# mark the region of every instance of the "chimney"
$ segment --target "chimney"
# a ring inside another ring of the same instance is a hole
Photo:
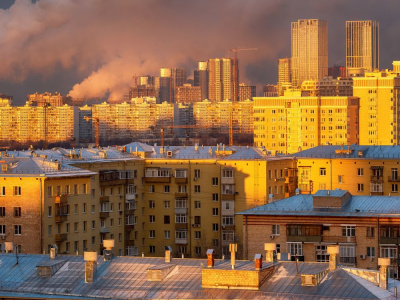
[[[380,266],[379,273],[379,287],[383,289],[387,289],[388,287],[388,267],[390,264],[390,258],[378,258],[378,265]]]
[[[214,267],[214,263],[215,257],[214,249],[208,249],[206,253],[207,253],[207,267],[212,268],[210,267]]]
[[[259,270],[262,269],[262,254],[255,254],[254,260],[255,264],[255,270]]]
[[[276,243],[265,243],[264,246],[264,250],[266,250],[266,257],[265,261],[268,262],[274,262],[274,251],[276,251]]]
[[[235,254],[237,251],[237,244],[229,244],[229,250],[231,253],[231,266],[233,270],[235,267]]]
[[[50,259],[54,259],[57,256],[58,248],[55,244],[53,244],[50,249]]]
[[[86,261],[85,266],[85,283],[93,283],[95,278],[97,267],[97,253],[96,251],[90,252],[85,251],[84,254],[84,260]]]
[[[170,246],[166,246],[165,249],[165,261],[166,263],[170,263],[171,261],[172,248]]]
[[[105,250],[103,250],[104,260],[105,261],[110,261],[112,259],[113,255],[114,240],[103,240],[103,245],[105,248]]]
[[[331,245],[327,247],[327,253],[330,254],[329,261],[329,269],[332,270],[336,270],[337,266],[338,257],[339,251],[339,246],[335,245]]]

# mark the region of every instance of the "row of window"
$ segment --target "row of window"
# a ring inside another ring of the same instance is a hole
[[[70,185],[66,185],[62,188],[61,186],[57,186],[53,187],[54,186],[48,186],[47,189],[47,196],[50,197],[62,195],[68,195],[72,193],[72,191],[74,195],[85,194],[89,193],[88,192],[88,185],[86,184],[82,184],[81,186],[77,184],[73,184],[73,190],[71,190],[71,186]]]
[[[155,168],[147,168],[145,171],[145,177],[170,177],[171,173],[170,174],[171,169]],[[185,169],[176,169],[175,172],[175,178],[187,178],[187,170]],[[233,178],[234,176],[234,170],[232,169],[223,169],[222,172],[222,177],[225,178]],[[199,169],[195,169],[194,172],[194,178],[199,179],[201,176],[201,170]],[[213,183],[213,185],[218,185],[218,178],[216,177],[212,179]]]
[[[13,186],[13,195],[16,196],[21,196],[21,186]],[[6,186],[0,186],[0,196],[6,196]]]
[[[21,207],[13,207],[13,216],[16,217],[21,217]],[[6,215],[6,208],[4,207],[0,207],[0,217],[5,217]]]
[[[22,233],[22,225],[13,225],[14,229],[14,235],[21,235]],[[0,235],[5,235],[7,233],[6,230],[6,225],[0,225]]]

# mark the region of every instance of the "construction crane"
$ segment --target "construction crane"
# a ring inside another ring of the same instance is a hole
[[[258,50],[258,48],[240,48],[234,47],[236,48],[231,49],[228,51],[229,53],[233,52],[234,54],[234,61],[233,74],[234,82],[233,87],[234,97],[232,101],[234,102],[238,101],[238,93],[239,85],[238,87],[239,82],[238,73],[238,58],[237,56],[239,51],[247,51]],[[229,146],[233,146],[233,119],[232,106],[229,111]]]
[[[84,121],[85,119],[88,123],[91,119],[95,126],[95,144],[96,148],[99,148],[99,119],[98,117],[94,117],[84,116]]]

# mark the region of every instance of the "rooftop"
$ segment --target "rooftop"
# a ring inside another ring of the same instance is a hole
[[[302,286],[300,274],[318,272],[328,267],[327,263],[298,262],[299,275],[294,262],[281,262],[277,264],[276,270],[271,276],[267,278],[258,291],[244,290],[202,288],[202,270],[206,264],[206,260],[192,259],[174,259],[170,262],[178,267],[175,271],[161,281],[147,281],[147,269],[165,264],[164,258],[117,257],[110,261],[104,261],[100,255],[97,262],[97,273],[94,283],[84,283],[84,261],[82,256],[57,256],[56,259],[65,260],[64,265],[51,277],[38,277],[36,266],[49,259],[49,255],[31,255],[19,254],[19,264],[16,264],[15,254],[0,254],[0,296],[9,297],[63,298],[64,297],[116,299],[243,299],[269,299],[284,298],[309,299],[313,297],[328,299],[348,298],[353,299],[376,299],[383,296],[388,297],[391,293],[372,285],[362,279],[355,279],[344,270],[340,269],[329,272],[318,286]],[[216,268],[230,269],[229,261],[216,260]],[[255,264],[251,261],[237,261],[243,270]]]
[[[237,213],[243,215],[279,215],[324,216],[333,216],[372,217],[384,217],[400,217],[400,196],[356,196],[350,195],[350,198],[340,207],[331,208],[327,207],[322,208],[314,207],[313,198],[315,196],[330,197],[341,197],[348,192],[344,190],[333,190],[331,191],[321,190],[314,195],[297,195],[254,208]]]

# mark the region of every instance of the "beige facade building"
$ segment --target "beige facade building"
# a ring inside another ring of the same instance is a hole
[[[238,100],[233,100],[235,93],[235,89],[238,89],[239,81],[239,77],[238,70],[234,71],[235,65],[234,59],[228,58],[218,58],[214,59],[208,59],[208,99],[212,102],[220,102],[226,100],[231,100],[236,101]]]
[[[368,20],[366,21],[346,21],[346,69],[348,74],[352,74],[353,70],[363,69],[366,72],[371,72],[376,69],[379,69],[379,22]]]
[[[276,97],[255,97],[253,109],[254,113],[254,144],[258,147],[263,147],[283,153],[293,153],[320,145],[325,144],[330,144],[337,145],[358,143],[359,99],[354,97],[302,97],[298,91],[298,96]]]
[[[278,59],[278,96],[283,96],[283,91],[292,86],[292,77],[291,73],[292,71],[291,62],[291,58],[286,57],[288,58],[284,58]]]
[[[175,103],[187,103],[198,102],[202,100],[202,93],[201,86],[193,86],[190,84],[184,84],[183,86],[177,87],[176,86],[175,97]]]
[[[304,80],[301,86],[301,90],[303,95],[307,94],[309,96],[321,96],[325,97],[330,96],[353,96],[353,83],[352,78],[339,78],[335,79],[330,76],[321,78],[320,80]]]
[[[398,113],[400,105],[400,78],[398,73],[387,70],[367,73],[362,77],[353,77],[353,95],[360,98],[360,145],[396,145],[400,144],[400,134],[399,129],[400,117]]]
[[[291,55],[292,77],[292,82],[294,87],[300,87],[304,80],[318,80],[323,77],[328,75],[328,28],[327,21],[315,19],[301,19],[296,22],[292,22],[291,27],[292,57]]]
[[[256,96],[256,86],[251,86],[244,83],[240,83],[239,86],[239,99],[238,101],[252,100],[252,98]]]

